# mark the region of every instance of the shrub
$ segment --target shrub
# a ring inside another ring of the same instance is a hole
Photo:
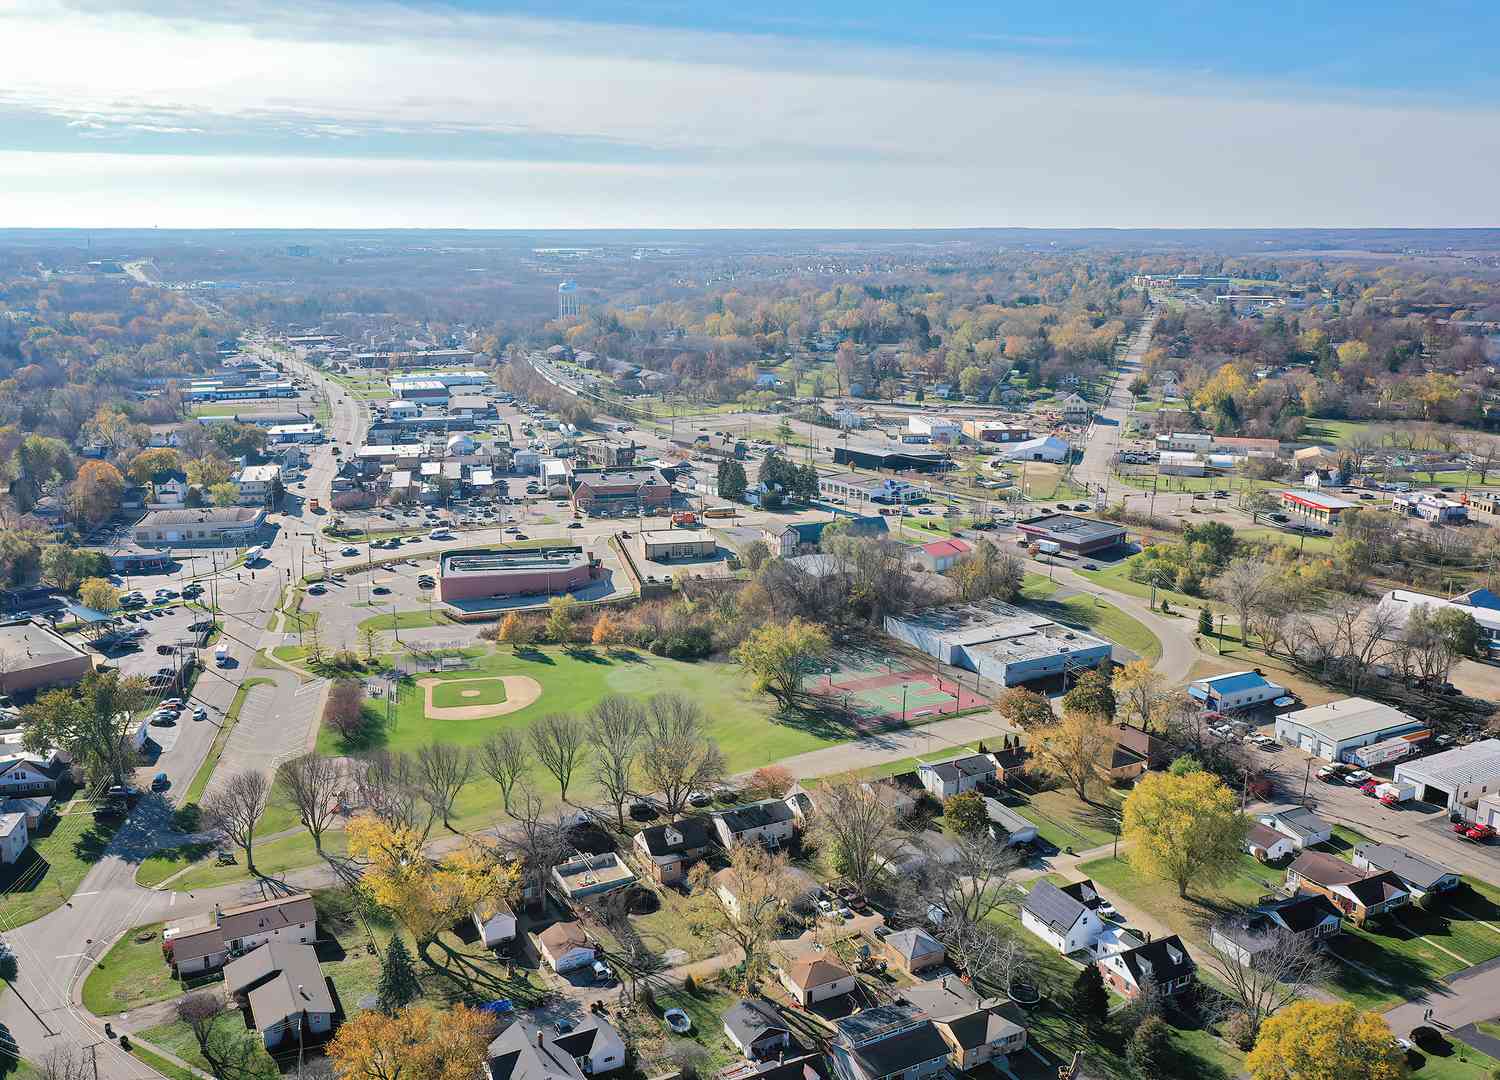
[[[1226,1033],[1229,1040],[1242,1051],[1247,1052],[1253,1047],[1256,1033],[1254,1024],[1249,1014],[1241,1011],[1234,1014],[1228,1021]]]
[[[1170,1029],[1159,1016],[1148,1016],[1131,1034],[1126,1047],[1126,1057],[1135,1074],[1141,1077],[1162,1077],[1169,1073],[1172,1060]]]

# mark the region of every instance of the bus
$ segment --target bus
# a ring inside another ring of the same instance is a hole
[[[730,518],[735,516],[737,512],[735,507],[729,506],[723,507],[713,507],[704,509],[700,515],[705,518]]]

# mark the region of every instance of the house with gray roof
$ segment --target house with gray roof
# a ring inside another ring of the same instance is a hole
[[[1459,873],[1397,845],[1371,842],[1356,846],[1353,855],[1353,866],[1374,872],[1387,871],[1394,874],[1409,891],[1414,901],[1419,901],[1429,894],[1442,894],[1457,889],[1461,881]]]
[[[1291,839],[1296,849],[1300,850],[1328,841],[1332,835],[1332,825],[1304,807],[1293,806],[1276,809],[1260,816],[1260,823]]]
[[[625,1045],[619,1031],[605,1018],[594,1012],[586,1012],[577,1020],[539,1026],[527,1020],[518,1020],[488,1045],[485,1072],[490,1080],[578,1080],[621,1068],[625,1061]]]
[[[998,770],[994,759],[989,754],[970,754],[946,761],[921,763],[918,768],[918,777],[924,788],[937,799],[945,799],[957,794],[974,790],[981,781],[995,781]]]
[[[747,1059],[756,1060],[775,1056],[785,1051],[792,1043],[790,1028],[781,1014],[767,1001],[743,999],[724,1013],[723,1025],[727,1038]]]
[[[224,969],[225,990],[231,1000],[248,1007],[252,1026],[260,1033],[267,1048],[275,1048],[290,1038],[305,1041],[331,1033],[336,1008],[328,982],[322,972],[313,946],[282,941],[272,941],[228,963]]]
[[[791,840],[795,832],[795,815],[783,799],[768,799],[762,801],[714,813],[711,817],[716,835],[724,848],[731,848],[739,843],[757,841],[774,850]]]
[[[884,939],[883,946],[888,960],[908,973],[915,974],[942,965],[945,960],[944,946],[919,926],[893,932]]]
[[[1065,955],[1090,950],[1104,929],[1103,921],[1097,912],[1097,902],[1092,906],[1046,880],[1038,880],[1023,900],[1021,906],[1021,922],[1025,928]],[[1074,885],[1085,885],[1097,901],[1091,882],[1085,881]]]
[[[836,1032],[828,1051],[833,1073],[841,1080],[916,1080],[944,1072],[949,1064],[949,1046],[926,1012],[908,1004],[901,1003],[866,1009],[835,1021]]]

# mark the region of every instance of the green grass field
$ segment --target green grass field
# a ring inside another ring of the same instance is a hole
[[[42,825],[40,835],[33,834],[31,845],[16,863],[0,870],[0,888],[4,894],[0,904],[0,919],[11,928],[37,919],[62,905],[77,889],[84,876],[103,855],[118,823],[95,823],[88,802],[80,800],[72,809],[65,807],[50,825]]]
[[[502,704],[507,698],[503,680],[496,678],[485,679],[449,680],[432,688],[432,699],[434,707],[441,708]]]
[[[1161,657],[1161,645],[1159,639],[1147,626],[1115,606],[1092,595],[1076,595],[1061,601],[1047,600],[1033,602],[1029,606],[1065,624],[1097,634],[1153,662]]]
[[[411,610],[383,613],[363,620],[357,625],[360,631],[370,630],[385,631],[423,628],[451,624],[451,620],[441,610],[435,609],[431,612],[424,610]]]
[[[160,935],[164,923],[155,923],[128,931],[90,971],[82,991],[84,1006],[98,1016],[108,1016],[151,1003],[170,999],[184,992],[163,956]]]

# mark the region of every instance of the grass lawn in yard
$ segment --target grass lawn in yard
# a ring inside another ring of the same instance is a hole
[[[304,831],[254,846],[256,868],[262,876],[274,877],[289,870],[310,865],[318,861],[311,837]],[[202,860],[170,884],[174,891],[189,891],[231,883],[252,877],[246,869],[243,852],[235,849],[236,863],[222,866],[211,860]],[[346,851],[346,835],[342,831],[324,834],[324,847],[330,854],[339,855]]]
[[[1408,1063],[1414,1066],[1410,1074],[1411,1080],[1491,1080],[1500,1068],[1500,1062],[1456,1039],[1451,1039],[1453,1053],[1445,1057],[1418,1052],[1408,1057]]]
[[[1103,805],[1092,805],[1079,799],[1071,789],[1059,788],[1030,794],[1026,802],[1013,805],[1013,809],[1037,825],[1040,836],[1063,850],[1084,851],[1111,843],[1115,837],[1114,822],[1121,799],[1112,791],[1092,795]]]
[[[137,1043],[132,1043],[130,1054],[170,1080],[200,1080],[199,1075],[177,1065],[163,1057],[141,1046]]]
[[[1280,873],[1263,866],[1248,854],[1243,854],[1235,875],[1215,886],[1191,889],[1188,899],[1179,898],[1175,884],[1142,875],[1132,867],[1124,857],[1095,859],[1078,865],[1079,872],[1092,878],[1105,896],[1116,895],[1143,911],[1149,912],[1183,937],[1190,947],[1205,949],[1210,923],[1231,911],[1254,905],[1262,895],[1273,892],[1280,884]]]
[[[705,959],[716,954],[719,948],[715,943],[693,933],[682,914],[675,910],[670,896],[658,910],[649,914],[631,917],[631,925],[647,947],[657,954],[664,954],[672,950],[680,950],[686,955],[670,962],[674,965]]]
[[[442,708],[499,704],[507,700],[503,680],[496,678],[444,682],[432,689],[432,702],[435,707]]]
[[[84,984],[82,993],[84,1006],[95,1015],[108,1016],[154,1002],[168,1000],[184,992],[161,951],[161,922],[129,930],[91,970]]]
[[[1042,575],[1028,572],[1024,576],[1022,588],[1022,597],[1026,600],[1038,600],[1048,598],[1057,591],[1060,586],[1055,582]]]
[[[1343,933],[1330,941],[1329,948],[1336,956],[1360,966],[1339,965],[1329,989],[1361,1007],[1381,1011],[1403,1000],[1409,1000],[1430,992],[1440,992],[1441,979],[1471,965],[1456,957],[1452,940],[1427,939],[1417,931],[1432,926],[1418,917],[1387,920],[1363,929],[1346,922]]]
[[[1044,1065],[1029,1053],[1012,1055],[1009,1059],[1011,1070],[1021,1080],[1056,1080],[1059,1065],[1068,1062],[1076,1050],[1082,1052],[1085,1075],[1106,1080],[1145,1080],[1126,1060],[1124,1048],[1128,1033],[1118,1030],[1094,1031],[1049,1004],[1028,1014],[1028,1044],[1046,1059]],[[1244,1055],[1207,1029],[1172,1027],[1171,1031],[1174,1054],[1173,1075],[1201,1080],[1230,1080],[1242,1073]]]
[[[106,847],[118,827],[118,822],[94,822],[91,804],[83,799],[62,808],[50,823],[42,826],[18,861],[0,869],[0,890],[4,891],[0,905],[0,918],[10,928],[33,921],[62,905],[73,894],[86,874],[102,857]]]
[[[1347,860],[1352,860],[1354,848],[1368,842],[1370,838],[1355,830],[1343,825],[1333,825],[1331,840],[1313,846],[1318,850],[1336,855]]]
[[[139,1034],[142,1039],[209,1074],[208,1064],[202,1056],[192,1030],[186,1022],[174,1021],[142,1030]],[[275,1062],[266,1051],[258,1036],[246,1028],[243,1036],[258,1049],[249,1058],[245,1068],[237,1073],[239,1080],[280,1080],[280,1072]],[[225,1025],[240,1024],[238,1016],[230,1015],[219,1021]]]

